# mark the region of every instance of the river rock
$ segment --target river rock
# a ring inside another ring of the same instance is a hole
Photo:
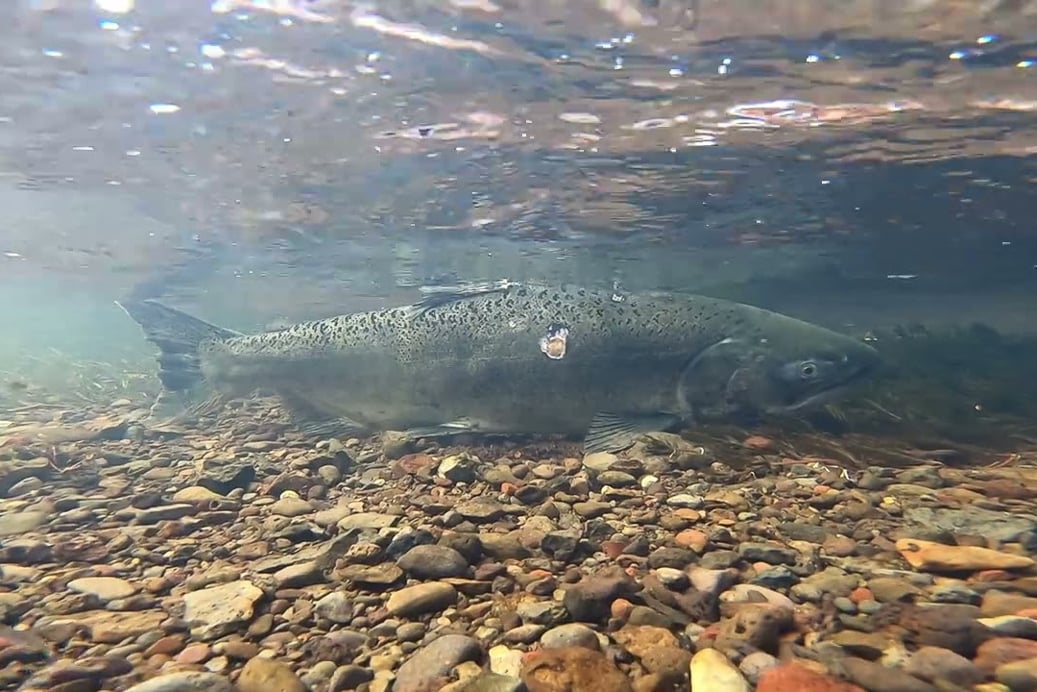
[[[181,671],[164,674],[126,688],[126,692],[238,692],[234,685],[225,677],[211,673],[192,671]]]
[[[245,664],[237,680],[238,692],[307,692],[307,688],[286,663],[266,658],[254,657]]]
[[[458,594],[454,586],[444,582],[429,582],[403,588],[391,594],[386,604],[388,611],[393,615],[410,617],[430,612],[440,611],[456,602]]]
[[[750,692],[751,688],[739,669],[722,653],[715,649],[702,649],[691,658],[690,667],[691,687],[694,692]]]
[[[420,579],[438,579],[464,576],[468,570],[468,562],[460,553],[452,548],[442,545],[419,545],[412,548],[401,556],[397,561],[397,565],[413,577]]]
[[[530,692],[601,692],[605,690],[612,692],[634,692],[630,681],[604,654],[581,647],[571,647],[551,650],[536,650],[527,655],[523,662],[522,679]]]
[[[1031,567],[1035,564],[1031,558],[1002,552],[976,546],[953,546],[917,539],[905,539],[896,541],[896,548],[910,565],[916,569],[935,572],[950,571],[975,571],[991,569],[1015,569]]]
[[[765,672],[761,678],[757,687],[757,692],[867,692],[857,685],[817,672],[797,663],[791,663],[782,665]]]
[[[114,577],[84,577],[68,582],[68,588],[76,592],[94,595],[102,602],[131,597],[137,590],[133,585],[122,579]]]
[[[423,692],[430,689],[440,689],[434,686],[437,681],[445,681],[453,667],[467,661],[479,661],[482,656],[482,648],[477,640],[467,636],[451,634],[441,636],[434,640],[411,656],[398,670],[392,692]]]
[[[252,619],[255,604],[263,595],[263,591],[247,580],[238,580],[187,593],[183,596],[184,608],[184,618],[190,626],[192,635],[204,640],[211,640],[227,634]]]

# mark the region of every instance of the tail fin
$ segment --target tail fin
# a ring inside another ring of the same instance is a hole
[[[195,398],[197,391],[203,384],[203,375],[198,350],[201,343],[209,339],[223,339],[240,336],[238,332],[216,326],[149,299],[115,302],[144,330],[145,338],[159,347],[159,378],[164,390],[155,408],[169,401],[171,394],[183,404]]]

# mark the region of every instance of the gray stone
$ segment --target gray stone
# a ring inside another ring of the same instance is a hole
[[[465,661],[480,661],[483,653],[480,643],[476,639],[462,635],[452,634],[439,637],[414,654],[399,667],[392,692],[422,692],[429,689],[437,689],[432,686],[438,679],[446,679],[452,669]]]
[[[352,621],[353,617],[353,605],[351,599],[344,593],[340,591],[336,591],[328,594],[318,600],[314,606],[314,610],[317,615],[330,621],[339,624],[346,624]]]
[[[1037,528],[1037,517],[1016,512],[1006,512],[990,510],[975,506],[968,506],[960,508],[941,508],[919,507],[905,508],[903,512],[904,524],[947,531],[953,533],[979,536],[1000,541],[1010,541],[1020,534]]]
[[[412,548],[402,555],[397,562],[398,566],[412,576],[419,579],[437,579],[455,577],[461,577],[466,575],[469,566],[467,560],[457,551],[452,548],[441,545],[419,545]]]

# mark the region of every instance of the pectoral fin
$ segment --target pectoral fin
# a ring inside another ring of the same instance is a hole
[[[329,415],[319,409],[304,397],[296,392],[288,391],[278,392],[284,406],[288,411],[298,430],[308,435],[319,437],[343,439],[345,438],[366,436],[371,432],[367,427],[346,417]]]
[[[317,437],[344,439],[355,437],[363,437],[368,435],[370,431],[360,424],[346,418],[334,418],[321,420],[310,420],[297,424],[298,429],[305,434]]]
[[[416,427],[405,430],[403,433],[412,439],[427,437],[439,437],[455,435],[467,433],[484,432],[479,425],[467,418],[464,418],[452,421],[436,425]]]
[[[607,452],[618,452],[630,447],[643,434],[651,432],[664,432],[679,422],[679,417],[663,413],[646,415],[642,414],[627,415],[605,412],[600,412],[594,416],[585,437],[584,444],[584,453]]]

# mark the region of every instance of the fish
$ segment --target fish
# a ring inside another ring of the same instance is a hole
[[[211,324],[152,299],[117,302],[159,350],[158,361],[162,392],[155,406],[176,417],[258,393],[275,395],[301,431],[340,438],[398,430],[414,438],[472,434],[502,436],[554,435],[583,438],[585,452],[624,450],[646,432],[660,432],[748,413],[766,415],[795,413],[827,404],[874,371],[881,361],[878,351],[857,338],[766,309],[701,295],[659,292],[625,293],[567,285],[545,285],[500,281],[431,292],[412,304],[335,316],[248,335]]]

